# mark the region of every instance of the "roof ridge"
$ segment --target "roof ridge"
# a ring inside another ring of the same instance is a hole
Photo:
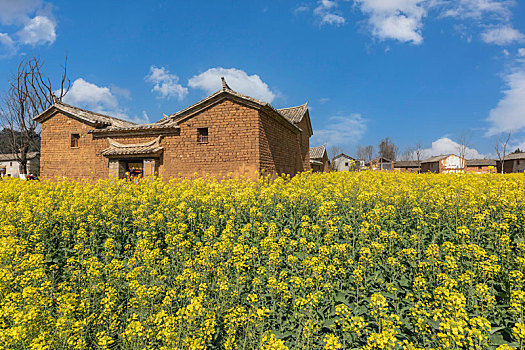
[[[304,103],[305,104],[290,107],[280,108],[278,110],[290,109],[297,108],[305,106],[307,106],[308,102],[308,101]]]
[[[133,124],[135,125],[139,125],[139,124],[126,120],[114,117],[104,114],[97,112],[96,112],[76,106],[65,103],[64,102],[57,99],[54,102],[54,106],[61,105],[75,109],[85,112],[94,114],[99,116],[117,120],[120,121]]]

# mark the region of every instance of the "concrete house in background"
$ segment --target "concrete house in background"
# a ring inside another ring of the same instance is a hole
[[[122,178],[128,173],[146,176],[157,173],[167,178],[171,177],[201,175],[223,176],[228,174],[254,176],[256,172],[267,174],[287,174],[294,175],[299,172],[310,170],[309,139],[313,133],[307,105],[280,109],[276,109],[266,102],[235,92],[222,80],[222,89],[198,102],[157,122],[148,124],[137,124],[75,107],[59,101],[34,119],[42,124],[41,141],[41,177],[46,178],[58,177],[100,179],[111,177]]]
[[[330,163],[325,146],[320,146],[318,147],[310,147],[310,165],[313,172],[330,172]]]
[[[425,173],[429,172],[436,173],[453,173],[464,172],[466,164],[466,160],[460,157],[453,154],[449,154],[447,155],[442,155],[429,158],[421,161],[421,173]]]
[[[0,177],[20,177],[20,166],[18,162],[15,154],[0,154]],[[34,174],[39,175],[39,159],[40,154],[37,152],[29,152],[27,155],[28,162],[27,163],[27,168],[28,172]]]
[[[503,158],[503,163],[499,160],[496,161],[497,165],[497,170],[500,174],[503,166],[503,173],[521,173],[525,171],[525,152],[520,152],[518,153],[514,153],[507,155]]]
[[[340,154],[335,156],[332,161],[332,169],[335,171],[351,171],[359,169],[359,165],[358,163],[354,158],[343,153]]]

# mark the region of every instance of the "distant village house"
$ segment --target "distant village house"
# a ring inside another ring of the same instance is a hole
[[[394,161],[391,160],[383,157],[377,157],[373,159],[368,163],[365,165],[371,170],[393,170],[394,168]]]
[[[335,171],[353,171],[363,169],[366,163],[362,160],[356,159],[343,153],[342,153],[335,156],[332,161],[332,169]]]
[[[330,172],[330,161],[328,157],[327,151],[325,146],[321,146],[317,147],[310,147],[310,165],[313,172]]]
[[[15,154],[0,154],[0,177],[20,177],[20,165]],[[29,173],[39,175],[39,162],[40,154],[37,152],[29,152],[27,155],[28,162],[27,163],[27,168]]]
[[[496,160],[492,159],[468,159],[470,160],[466,160],[466,165],[465,172],[480,173],[491,173],[496,172],[496,167],[497,163]]]
[[[420,170],[421,164],[422,163],[414,160],[410,160],[406,161],[395,161],[394,164],[394,170],[399,172],[418,173]]]
[[[442,155],[429,158],[421,161],[421,172],[424,173],[430,172],[435,173],[454,173],[463,172],[465,169],[466,160],[460,157],[453,154],[446,155]]]
[[[525,152],[518,152],[514,153],[504,156],[503,161],[497,160],[496,165],[498,173],[501,173],[502,167],[504,173],[523,173],[525,170]]]

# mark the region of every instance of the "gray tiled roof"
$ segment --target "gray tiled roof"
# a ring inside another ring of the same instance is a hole
[[[319,146],[317,147],[310,147],[309,153],[310,157],[310,159],[321,159],[326,151],[326,150],[325,146]]]
[[[466,161],[466,165],[469,166],[496,166],[496,160],[494,159],[470,159]]]
[[[522,152],[518,153],[513,153],[505,156],[504,159],[505,160],[510,160],[525,159],[525,152]]]
[[[70,105],[57,100],[55,100],[54,104],[45,111],[38,116],[33,119],[39,122],[42,121],[52,114],[53,109],[56,109],[70,115],[74,116],[91,124],[102,126],[119,127],[127,127],[131,126],[136,125],[135,123],[112,117],[99,113],[94,112]]]
[[[334,160],[338,158],[342,157],[353,160],[358,160],[354,158],[343,153],[341,153],[337,155],[333,158]]]
[[[154,130],[177,129],[181,128],[172,122],[170,123],[162,124],[154,123],[142,124],[138,124],[126,127],[108,127],[101,129],[94,129],[89,131],[89,133],[102,133],[114,131],[123,131],[146,130]]]
[[[421,161],[421,163],[428,163],[437,162],[450,156],[455,155],[453,154],[445,154],[447,155],[442,155],[431,157]]]
[[[413,160],[410,160],[406,161],[395,161],[394,163],[394,167],[417,167],[419,166],[421,162],[417,163],[419,162]]]
[[[108,138],[109,143],[110,147],[100,152],[100,153],[105,156],[130,155],[149,154],[154,154],[159,153],[164,149],[160,144],[160,136],[156,138],[156,139],[146,143],[138,144],[122,144],[112,139]]]
[[[307,111],[307,103],[304,104],[299,106],[278,109],[279,112],[289,120],[294,123],[299,123],[303,118]]]

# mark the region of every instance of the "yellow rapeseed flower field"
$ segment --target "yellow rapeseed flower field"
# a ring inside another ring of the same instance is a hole
[[[359,173],[302,174],[292,178],[249,180],[245,179],[164,181],[155,178],[135,184],[123,181],[77,182],[24,182],[16,180],[0,181],[0,349],[396,349],[525,349],[525,175],[472,174],[426,175],[365,172]]]

